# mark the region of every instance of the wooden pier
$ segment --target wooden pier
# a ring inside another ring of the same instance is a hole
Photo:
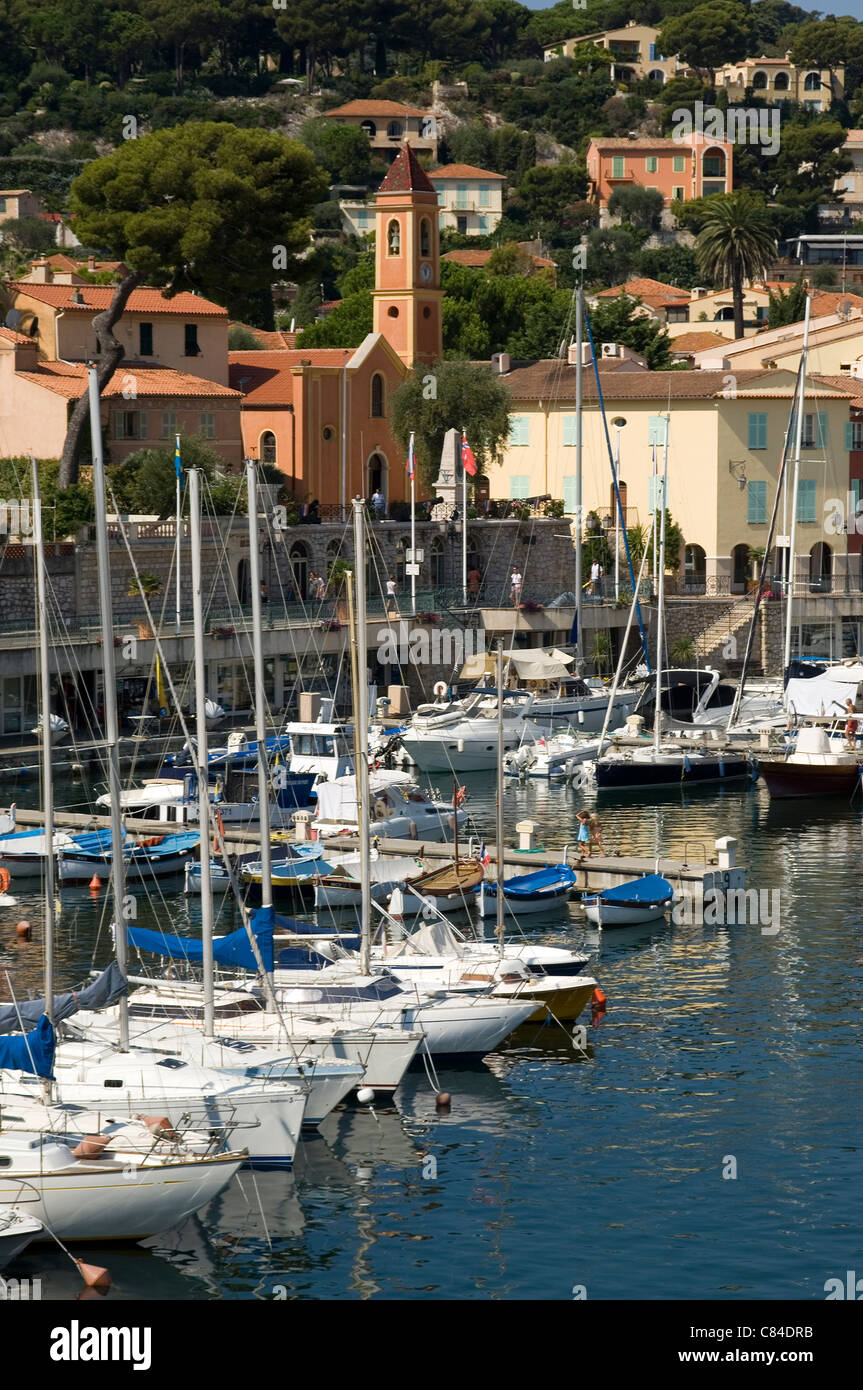
[[[746,868],[736,863],[736,839],[726,837],[715,841],[713,857],[704,841],[693,842],[690,848],[701,853],[699,858],[685,859],[631,855],[601,855],[580,861],[574,841],[568,845],[566,861],[577,873],[577,890],[595,892],[646,874],[661,873],[686,897],[697,896],[711,889],[735,890],[745,888]],[[381,854],[427,860],[451,858],[452,842],[429,842],[375,837],[373,842]],[[562,863],[564,844],[556,848],[526,849],[506,848],[503,855],[504,865],[524,872]],[[132,840],[197,828],[192,824],[128,817],[123,820],[128,834]],[[55,827],[75,833],[111,827],[109,816],[59,811],[55,813]],[[260,833],[255,829],[226,827],[224,838],[229,851],[234,854],[253,853],[260,848]],[[358,836],[340,835],[321,841],[335,852],[360,850]],[[21,828],[42,826],[45,818],[40,810],[19,808],[15,814]],[[497,852],[494,844],[485,844],[492,861],[487,874],[493,880],[496,875]],[[278,842],[278,832],[271,837]]]

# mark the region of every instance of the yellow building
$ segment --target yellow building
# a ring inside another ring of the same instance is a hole
[[[657,40],[659,31],[656,27],[638,24],[635,20],[630,20],[625,27],[604,31],[597,31],[543,47],[545,62],[560,58],[571,58],[579,45],[593,44],[607,50],[613,58],[610,73],[612,80],[625,83],[643,79],[649,79],[664,84],[676,75],[689,69],[675,56],[667,57],[661,54]]]
[[[701,368],[717,367],[724,363],[728,371],[767,369],[797,370],[802,352],[804,327],[801,322],[763,331],[755,336],[728,341],[718,348],[710,348],[695,355],[694,366]],[[853,299],[859,304],[859,297],[851,295],[847,311],[814,317],[810,323],[808,367],[813,372],[833,374],[851,374],[857,371],[863,352],[863,309],[849,306]]]
[[[727,64],[715,71],[714,80],[717,89],[725,89],[731,103],[745,102],[751,94],[773,106],[796,101],[812,111],[827,110],[834,100],[839,101],[844,98],[844,67],[831,68],[797,67],[790,60],[790,53],[783,58],[756,57]]]
[[[668,506],[686,539],[681,575],[693,590],[713,593],[744,592],[751,569],[749,547],[765,546],[794,387],[794,371],[650,371],[638,368],[621,350],[621,359],[607,358],[600,373],[611,445],[618,451],[621,500],[628,525],[652,523],[655,465],[661,472],[666,414],[670,405]],[[491,467],[488,480],[491,498],[548,497],[563,499],[566,515],[574,515],[576,478],[575,365],[570,361],[547,360],[515,365],[503,374],[512,396],[510,436],[499,467]],[[799,499],[798,570],[812,560],[821,573],[828,564],[835,574],[844,562],[843,538],[825,535],[825,500],[845,496],[849,485],[849,404],[860,384],[831,388],[812,382],[807,389]],[[614,539],[614,505],[608,449],[592,368],[583,372],[583,499],[585,515],[594,510]]]

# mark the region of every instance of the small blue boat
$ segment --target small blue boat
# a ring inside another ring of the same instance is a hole
[[[602,927],[637,925],[662,918],[673,903],[674,891],[672,884],[661,875],[652,874],[606,889],[598,894],[582,900],[588,920]]]
[[[191,858],[201,839],[197,832],[177,832],[134,844],[125,839],[124,856],[126,877],[130,880],[175,874],[183,871],[186,861]],[[110,830],[106,845],[99,841],[100,832],[96,832],[92,837],[78,837],[79,841],[86,838],[94,840],[92,847],[79,845],[72,849],[61,850],[58,856],[58,876],[61,883],[87,882],[95,875],[108,875],[111,867]]]
[[[566,864],[558,864],[505,879],[503,886],[504,903],[506,910],[520,915],[545,911],[565,903],[571,890],[576,885],[576,872]],[[481,916],[495,916],[497,911],[497,883],[483,882],[476,891],[479,896]]]

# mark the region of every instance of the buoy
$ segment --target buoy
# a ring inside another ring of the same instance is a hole
[[[439,1109],[449,1109],[451,1105],[451,1093],[440,1091],[436,1097],[436,1107]]]
[[[594,991],[591,1000],[591,1015],[592,1023],[600,1022],[606,1012],[607,1002],[605,994],[597,987]]]
[[[373,1089],[369,1087],[362,1087],[357,1090],[357,1100],[363,1104],[369,1104],[374,1101],[375,1093]]]
[[[97,894],[101,891],[102,883],[98,875],[94,874],[89,884],[89,889],[92,894]]]
[[[79,1259],[74,1260],[85,1285],[91,1289],[108,1288],[111,1284],[110,1272],[105,1268],[88,1264]]]
[[[29,921],[21,920],[16,924],[16,933],[19,939],[25,940],[29,940],[31,936],[31,925]]]

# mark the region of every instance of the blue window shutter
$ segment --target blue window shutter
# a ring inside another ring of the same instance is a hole
[[[565,415],[563,418],[563,446],[576,446],[577,442],[577,419],[575,415]]]
[[[529,475],[511,475],[509,480],[510,484],[510,499],[516,499],[527,498],[529,495],[529,486],[530,482]]]
[[[814,480],[799,479],[798,485],[797,518],[799,522],[816,522],[816,484]]]
[[[748,448],[752,450],[767,449],[767,413],[755,412],[748,415]]]
[[[567,515],[574,514],[576,509],[576,488],[577,478],[573,475],[568,475],[563,477],[563,492],[564,510]]]
[[[765,524],[767,520],[766,481],[749,481],[747,485],[747,522],[751,524]]]
[[[653,445],[664,446],[666,438],[667,418],[661,415],[650,415],[648,421],[648,444]]]
[[[846,421],[844,427],[844,435],[845,441],[844,446],[846,450],[850,451],[854,449],[853,425],[851,421]]]
[[[828,439],[828,416],[826,412],[818,412],[817,417],[817,430],[816,441],[817,447],[826,447]]]
[[[652,474],[648,479],[648,514],[652,515],[655,510],[655,487],[656,479]]]
[[[655,61],[656,55],[656,47],[655,43],[649,43],[649,61]]]

